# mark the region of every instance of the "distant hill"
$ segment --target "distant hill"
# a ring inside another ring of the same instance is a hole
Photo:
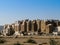
[[[0,26],[0,30],[3,30],[3,26]]]

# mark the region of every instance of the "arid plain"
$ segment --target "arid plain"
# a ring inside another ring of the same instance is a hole
[[[0,39],[2,39],[6,41],[4,43],[0,43],[0,45],[47,45],[51,45],[51,43],[54,45],[54,44],[59,45],[60,43],[60,36],[23,36],[19,37],[15,38],[17,37],[13,37],[9,36],[11,37],[0,37]],[[30,42],[26,42],[29,40],[33,40]],[[33,41],[35,42],[32,42]],[[20,44],[18,44],[18,43],[19,43]]]

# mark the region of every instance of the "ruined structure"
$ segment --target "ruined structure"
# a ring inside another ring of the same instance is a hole
[[[11,35],[20,35],[18,36],[25,35],[40,35],[45,34],[45,35],[49,34],[53,34],[54,30],[55,30],[59,30],[58,31],[55,32],[58,32],[60,32],[60,31],[59,31],[60,30],[60,28],[57,27],[59,26],[60,26],[60,24],[60,22],[58,21],[52,20],[54,21],[50,20],[46,20],[48,21],[42,20],[37,19],[39,20],[31,20],[25,19],[27,20],[17,21],[15,23],[9,24],[4,25],[3,35],[7,36],[8,33],[9,37]],[[58,28],[59,29],[57,29],[55,28]]]

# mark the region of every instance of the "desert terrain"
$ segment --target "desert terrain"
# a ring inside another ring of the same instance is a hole
[[[5,41],[3,42],[0,41],[0,45],[55,45],[53,44],[58,45],[60,44],[60,36],[26,36],[16,37],[8,36],[10,37],[6,36],[8,37],[0,37],[0,40],[3,40]]]

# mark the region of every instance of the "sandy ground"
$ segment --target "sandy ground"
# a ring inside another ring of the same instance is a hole
[[[15,38],[13,37],[0,37],[0,39],[2,39],[6,40],[6,42],[2,44],[0,44],[1,45],[13,45],[18,42],[24,45],[40,45],[38,44],[47,45],[51,45],[49,44],[50,38],[56,39],[55,40],[60,42],[60,36],[24,36],[22,37]],[[24,43],[29,39],[32,39],[36,41],[38,43],[36,44],[28,43]]]

